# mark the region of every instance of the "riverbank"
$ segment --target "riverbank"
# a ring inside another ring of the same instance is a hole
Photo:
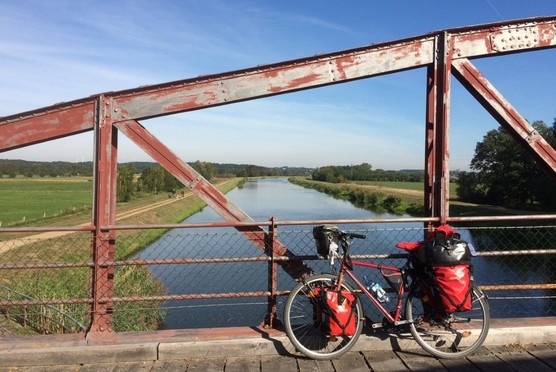
[[[354,206],[377,212],[387,211],[394,214],[407,214],[413,217],[423,217],[423,190],[407,186],[408,183],[401,182],[397,188],[395,183],[389,182],[388,185],[376,185],[358,182],[351,182],[339,184],[315,181],[302,177],[289,177],[289,181],[294,184],[319,191],[340,199],[351,202]],[[528,214],[539,214],[539,212],[513,210],[497,206],[485,205],[463,202],[457,199],[456,189],[451,189],[450,193],[451,197],[449,204],[450,216],[455,217],[488,216],[498,216]]]
[[[307,188],[310,188],[334,197],[335,198],[351,202],[354,206],[376,212],[388,212],[394,214],[408,214],[412,216],[423,216],[422,192],[421,194],[421,202],[419,202],[419,192],[415,190],[409,190],[389,188],[383,191],[376,187],[365,185],[349,183],[341,183],[343,184],[321,182],[299,177],[292,177],[288,179],[291,183]]]

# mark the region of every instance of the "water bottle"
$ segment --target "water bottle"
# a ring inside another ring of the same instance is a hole
[[[380,284],[375,282],[371,284],[370,285],[368,279],[365,275],[363,278],[367,290],[373,293],[379,302],[384,303],[389,302],[389,298],[388,296]]]

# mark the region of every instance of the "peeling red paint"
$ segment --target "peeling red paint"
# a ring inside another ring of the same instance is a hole
[[[9,118],[4,118],[5,122],[0,121],[0,151],[6,151],[25,146],[88,131],[93,129],[94,109],[94,105],[91,101],[89,104],[72,107],[62,107],[42,113],[35,113],[17,120]]]
[[[285,91],[299,89],[306,87],[311,83],[320,81],[321,84],[323,81],[318,79],[320,79],[322,75],[317,73],[312,73],[290,80],[287,84],[278,86],[276,85],[273,86],[271,85],[268,90],[269,93],[279,93]]]

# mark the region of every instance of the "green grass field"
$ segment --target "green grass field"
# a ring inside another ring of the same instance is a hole
[[[72,211],[91,207],[93,185],[90,178],[76,177],[69,178],[0,178],[0,218],[1,226],[5,227],[24,221],[30,221],[64,214]]]

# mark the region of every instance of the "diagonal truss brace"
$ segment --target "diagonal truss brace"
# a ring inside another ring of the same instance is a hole
[[[266,253],[283,256],[294,256],[291,252],[279,242],[273,243],[273,253],[268,252],[267,233],[259,226],[247,225],[254,220],[232,202],[213,185],[189,165],[181,160],[168,148],[141,125],[136,121],[131,120],[114,124],[117,128],[186,186],[191,189],[193,193],[205,202],[216,212],[226,220],[234,222],[246,222],[246,226],[236,226],[237,230],[241,232],[259,248]],[[280,261],[285,271],[293,277],[298,278],[312,271],[301,261],[293,260],[291,261]]]
[[[452,72],[457,79],[500,124],[505,129],[527,150],[528,150],[537,161],[550,175],[556,178],[556,152],[552,146],[542,137],[496,89],[479,71],[468,59],[460,59],[452,61]]]

